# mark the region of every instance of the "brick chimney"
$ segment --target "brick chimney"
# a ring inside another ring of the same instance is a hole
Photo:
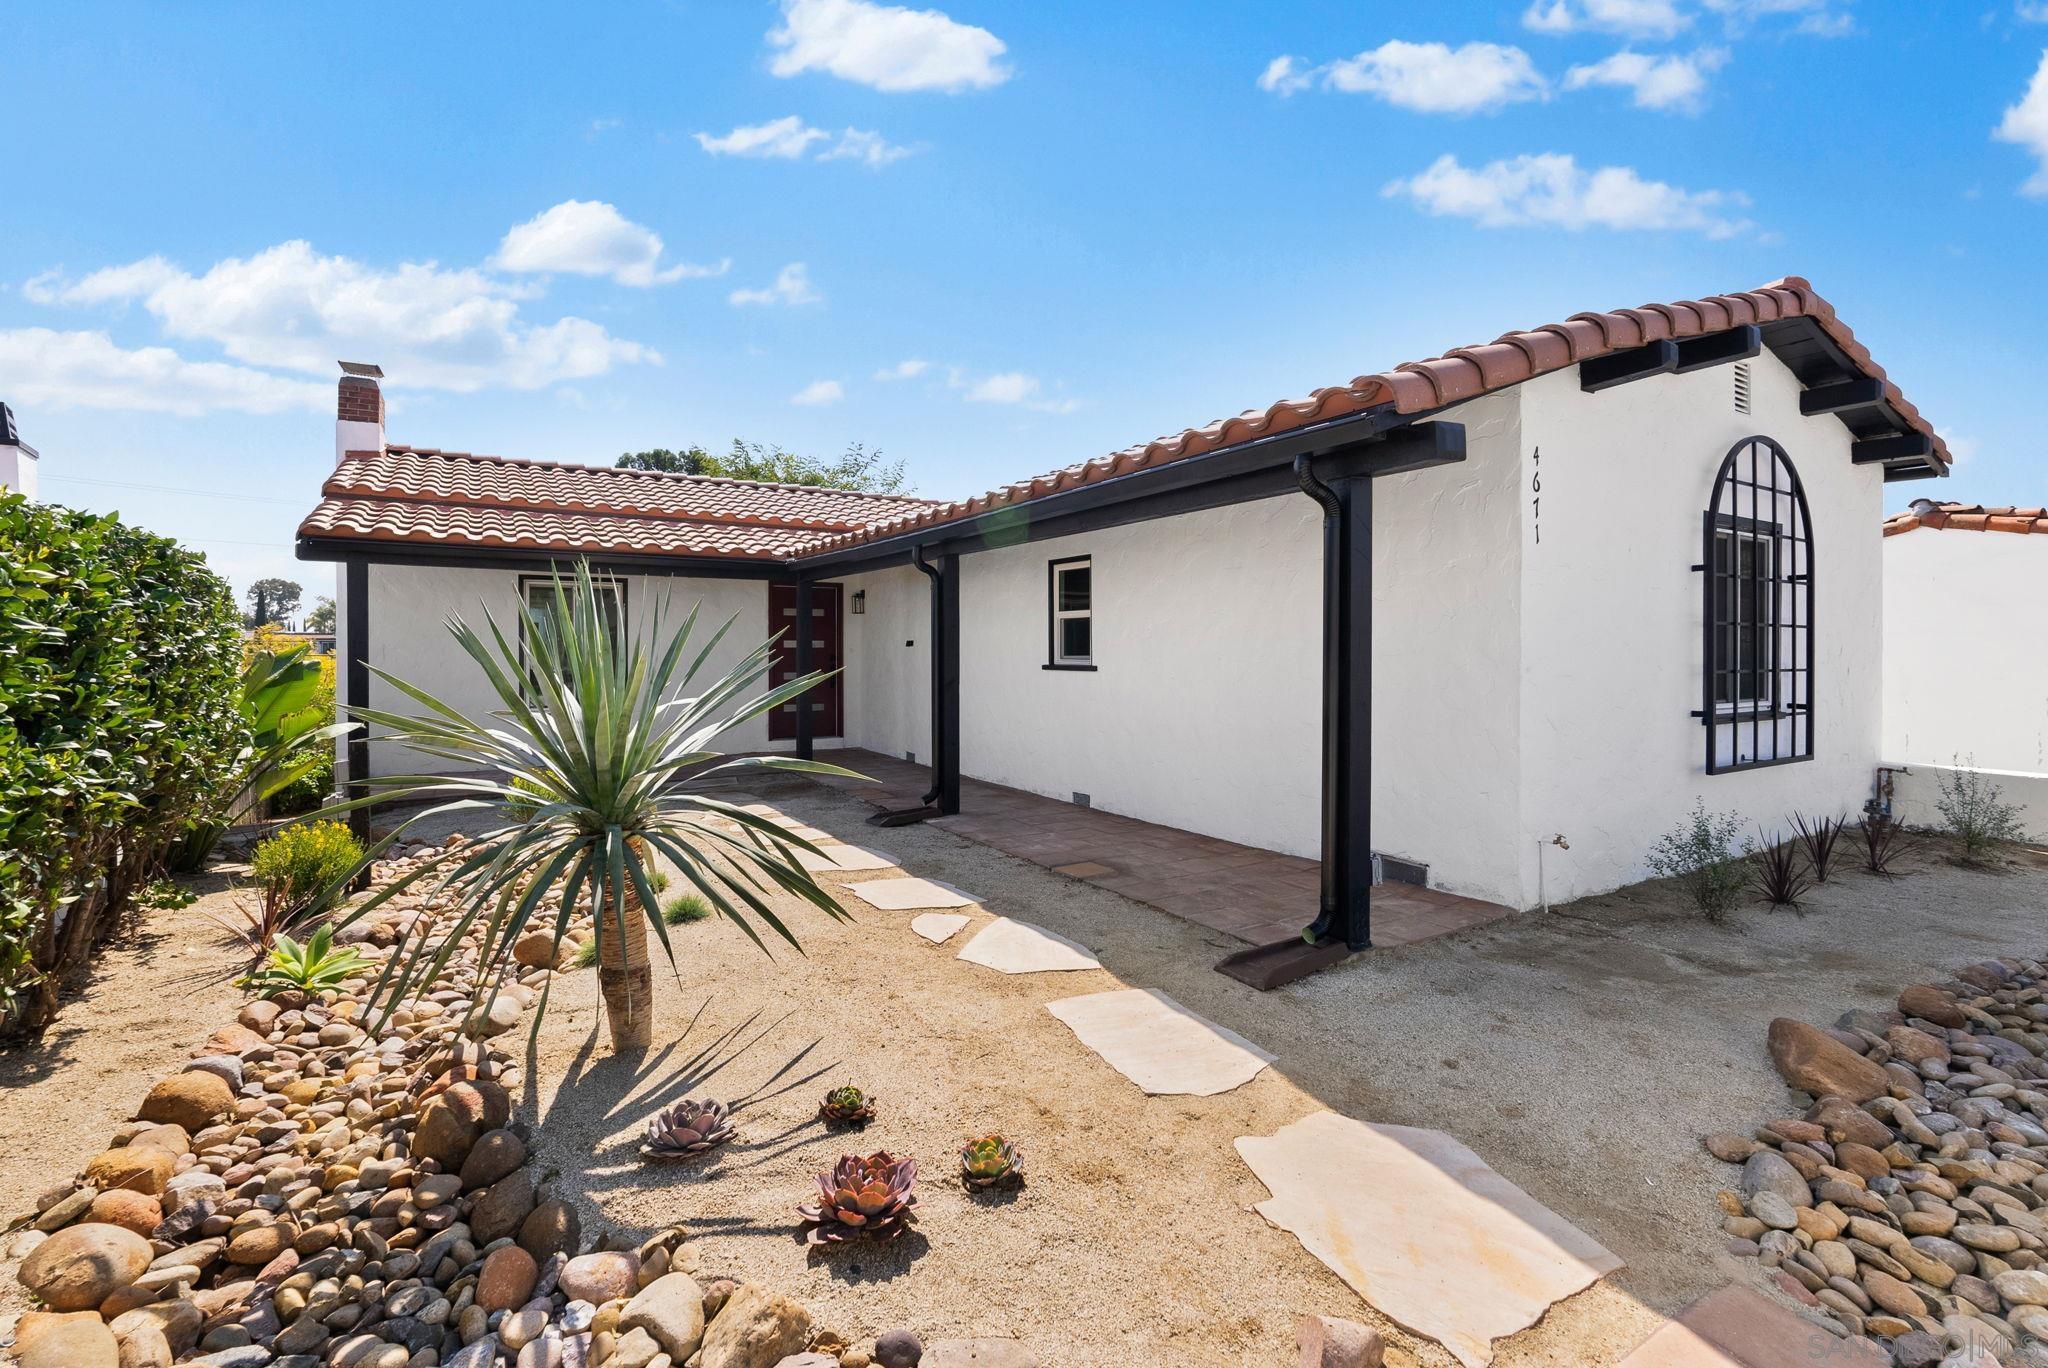
[[[336,465],[351,451],[382,451],[384,446],[384,406],[379,383],[384,373],[378,365],[343,361],[338,363],[343,373],[337,388]]]
[[[34,502],[38,496],[38,452],[21,441],[11,409],[5,403],[0,403],[0,489],[14,490]]]

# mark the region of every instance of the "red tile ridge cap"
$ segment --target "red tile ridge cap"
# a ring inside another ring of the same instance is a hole
[[[1791,274],[1750,291],[1606,312],[1581,312],[1562,322],[1504,334],[1491,343],[1454,348],[1440,356],[1357,377],[1347,384],[1313,390],[1306,399],[1284,400],[949,503],[935,502],[860,529],[822,537],[799,553],[798,558],[957,521],[1263,437],[1385,406],[1398,415],[1420,414],[1516,385],[1613,351],[1797,317],[1810,317],[1859,370],[1880,382],[1885,399],[1910,427],[1931,439],[1935,459],[1945,473],[1951,462],[1946,444],[1805,278]]]
[[[582,472],[598,472],[634,477],[773,490],[824,496],[840,496],[933,505],[938,501],[911,494],[897,494],[809,485],[740,479],[735,477],[690,475],[686,473],[495,455],[417,446],[388,442],[382,452],[372,450],[346,451],[343,462],[356,456],[373,457],[388,453],[429,456],[491,464]]]
[[[1909,510],[1886,518],[1882,533],[1889,538],[1923,527],[1936,530],[1987,531],[2026,535],[2048,533],[2048,508],[2007,506],[1989,507],[1985,505],[1915,499]]]

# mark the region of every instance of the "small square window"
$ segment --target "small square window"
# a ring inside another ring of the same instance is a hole
[[[552,642],[559,639],[564,603],[553,576],[521,576],[519,589],[534,627]],[[624,618],[625,583],[621,578],[596,577],[594,582],[608,634],[615,648],[621,643]],[[522,621],[520,636],[521,653],[528,658],[529,671],[533,664],[530,654],[527,629]],[[573,602],[574,586],[565,582],[564,588]]]
[[[1049,562],[1049,668],[1093,669],[1092,594],[1092,560],[1082,557]]]

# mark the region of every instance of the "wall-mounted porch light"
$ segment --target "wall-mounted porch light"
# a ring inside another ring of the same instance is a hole
[[[858,589],[851,595],[851,610],[853,614],[859,615],[865,613],[866,595],[865,589]]]

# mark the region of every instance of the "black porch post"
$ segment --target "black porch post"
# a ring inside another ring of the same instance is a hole
[[[1372,873],[1370,832],[1372,608],[1371,561],[1372,480],[1365,474],[1326,483],[1316,477],[1306,456],[1295,466],[1303,487],[1324,509],[1324,605],[1321,895],[1319,913],[1309,930],[1313,938],[1336,940],[1355,950],[1369,947]]]
[[[951,553],[940,559],[932,585],[932,701],[934,756],[934,804],[943,816],[960,811],[960,660],[959,637],[960,607],[960,556]]]
[[[812,581],[799,576],[795,588],[795,612],[794,675],[801,677],[811,672],[815,625]],[[795,754],[802,759],[814,759],[814,701],[808,692],[795,699]]]
[[[347,559],[343,566],[344,584],[346,657],[344,662],[343,699],[349,707],[365,707],[369,701],[370,618],[368,561],[360,556]],[[367,724],[361,723],[347,735],[345,746],[346,778],[345,798],[352,801],[369,796],[369,742]],[[370,841],[371,813],[367,806],[350,810],[348,823],[353,834],[366,844]]]

